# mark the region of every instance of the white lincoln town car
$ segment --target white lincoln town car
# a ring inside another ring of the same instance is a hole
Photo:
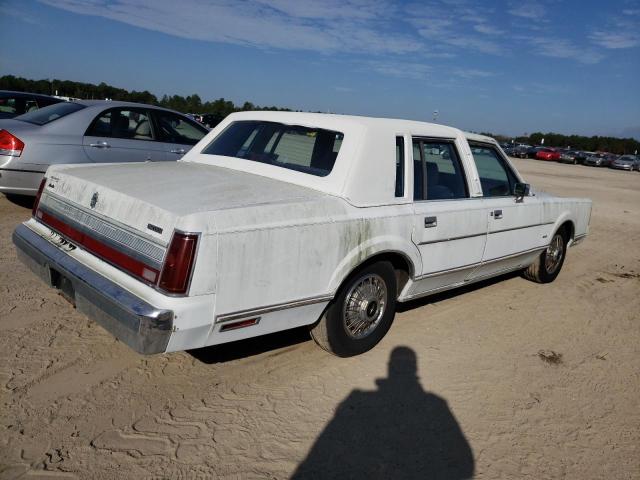
[[[493,139],[444,126],[413,121],[319,114],[279,112],[242,112],[230,115],[177,162],[50,166],[34,203],[33,217],[15,230],[13,237],[20,259],[50,286],[60,290],[77,308],[136,351],[147,354],[183,350],[219,344],[307,325],[315,341],[324,349],[340,356],[359,355],[375,346],[390,328],[399,303],[516,270],[538,283],[552,282],[560,272],[569,246],[575,245],[588,234],[591,200],[553,197],[530,189]]]

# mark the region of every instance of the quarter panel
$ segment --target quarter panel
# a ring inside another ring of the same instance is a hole
[[[376,254],[389,251],[398,251],[404,254],[419,268],[419,256],[416,248],[410,242],[412,216],[410,206],[388,207],[361,209],[350,207],[344,202],[340,202],[342,210],[311,223],[294,222],[287,225],[267,226],[246,230],[237,229],[219,233],[217,293],[218,297],[217,315],[282,303],[334,293],[346,276],[367,259]],[[314,218],[313,207],[307,206],[309,218]],[[318,202],[315,208],[321,210],[327,207]],[[309,318],[309,324],[317,319]],[[289,205],[288,210],[297,208]]]

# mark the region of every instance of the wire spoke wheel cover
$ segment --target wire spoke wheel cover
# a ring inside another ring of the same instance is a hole
[[[545,269],[548,274],[553,274],[559,267],[561,265],[564,254],[564,243],[562,238],[560,234],[555,234],[550,244],[546,251],[545,260]]]
[[[381,321],[385,313],[388,293],[386,284],[382,277],[376,274],[370,273],[358,279],[350,288],[345,297],[342,314],[345,331],[350,338],[357,339],[361,339],[366,337],[374,331]]]

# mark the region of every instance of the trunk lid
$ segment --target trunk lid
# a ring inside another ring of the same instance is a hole
[[[160,244],[167,245],[181,217],[193,214],[267,204],[296,202],[326,196],[319,192],[277,180],[215,166],[184,162],[109,164],[78,166],[68,165],[51,167],[47,173],[47,182],[41,202],[44,206],[51,205],[58,208],[77,209],[128,229],[132,229]]]

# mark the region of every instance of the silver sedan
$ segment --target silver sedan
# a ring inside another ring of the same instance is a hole
[[[9,119],[0,120],[0,189],[2,193],[34,196],[48,166],[54,164],[101,163],[159,161],[170,161],[179,159],[195,144],[209,132],[205,127],[177,112],[148,105],[124,102],[104,101],[76,101],[59,103]]]

